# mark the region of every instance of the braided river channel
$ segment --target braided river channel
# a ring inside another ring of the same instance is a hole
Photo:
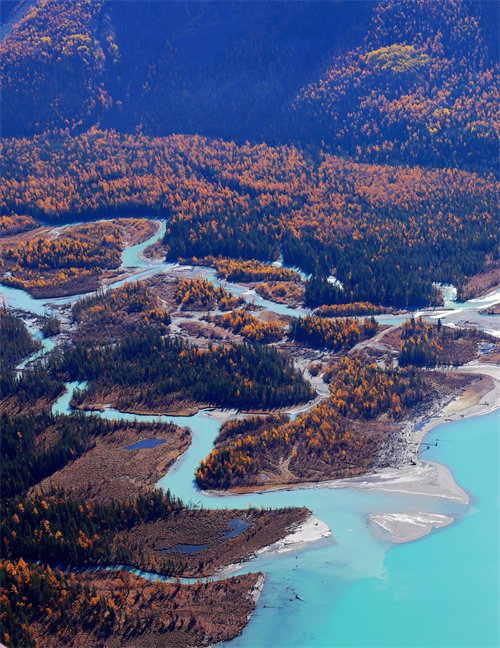
[[[446,466],[470,501],[443,496],[365,488],[347,479],[339,486],[330,484],[237,495],[215,495],[198,490],[194,482],[194,471],[211,450],[222,420],[235,412],[201,411],[192,417],[161,417],[192,430],[192,444],[157,485],[182,499],[187,505],[222,508],[305,506],[331,529],[332,536],[285,550],[264,552],[234,568],[233,573],[263,571],[267,577],[257,608],[241,636],[224,645],[231,648],[290,647],[457,647],[486,648],[500,645],[499,618],[499,527],[500,489],[499,460],[500,402],[489,403],[489,413],[436,425],[425,435],[419,456],[421,466],[434,461]],[[413,512],[440,514],[453,518],[454,522],[410,543],[394,544],[383,530],[376,531],[368,519],[371,514],[409,514]],[[123,266],[136,272],[126,281],[133,281],[177,268],[176,264],[146,261],[140,253],[166,231],[164,223],[157,234],[143,244],[126,249],[123,255]],[[32,327],[33,314],[41,314],[55,305],[75,301],[78,297],[36,300],[23,291],[0,286],[0,297],[13,308],[23,311],[24,318]],[[445,313],[443,321],[452,323],[499,299],[498,291],[485,298],[452,306],[454,310]],[[306,309],[292,309],[260,298],[243,286],[220,282],[227,289],[278,313],[304,315]],[[97,414],[109,419],[159,420],[158,416],[138,416],[109,409]],[[55,414],[69,411],[72,392],[77,386],[73,382],[53,406]],[[499,335],[500,317],[491,315],[484,325],[479,314],[475,321]],[[190,271],[218,283],[213,270],[190,267]],[[379,322],[394,324],[407,318],[381,315]],[[51,340],[43,340],[44,351],[51,351]],[[431,318],[438,313],[424,313]]]

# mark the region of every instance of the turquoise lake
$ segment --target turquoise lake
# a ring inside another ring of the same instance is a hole
[[[266,583],[256,611],[241,636],[226,644],[225,648],[298,647],[411,647],[453,648],[457,647],[488,648],[499,645],[498,611],[499,607],[499,470],[498,466],[500,415],[498,410],[491,414],[440,425],[430,432],[425,441],[440,441],[422,453],[421,460],[440,461],[450,468],[459,484],[468,491],[471,502],[467,507],[441,498],[322,487],[228,496],[212,496],[197,490],[192,475],[199,462],[210,450],[220,424],[203,411],[192,417],[165,417],[161,419],[192,427],[193,443],[158,485],[173,492],[192,505],[209,508],[306,506],[330,527],[334,537],[312,543],[301,550],[282,553],[265,553],[243,565],[238,573],[261,570],[266,573]],[[367,523],[369,513],[427,511],[452,515],[456,522],[419,540],[402,545],[394,545],[374,535]],[[130,415],[107,409],[101,416],[110,419],[132,419],[157,421],[159,417]],[[68,394],[59,401],[58,411],[67,411]]]
[[[381,574],[377,577],[362,578],[349,585],[331,608],[323,603],[317,617],[310,620],[315,633],[302,634],[302,646],[368,646],[491,647],[499,645],[499,490],[499,414],[495,413],[437,427],[427,438],[437,437],[444,442],[425,454],[426,458],[443,462],[451,469],[459,484],[469,491],[472,505],[466,516],[454,524],[413,543],[391,547],[386,554]],[[300,645],[288,640],[284,634],[281,642],[273,645]],[[247,640],[233,645],[252,646],[251,629]]]
[[[439,426],[426,439],[440,438],[439,445],[424,453],[425,458],[445,463],[452,471],[459,484],[469,492],[472,505],[465,507],[435,498],[384,494],[350,490],[308,489],[224,498],[202,496],[189,482],[178,483],[179,477],[187,477],[182,463],[176,474],[161,481],[174,492],[209,507],[256,506],[305,505],[330,526],[337,542],[322,540],[299,552],[264,555],[246,565],[244,571],[264,570],[267,578],[258,608],[242,635],[226,645],[235,648],[258,648],[262,646],[343,647],[371,646],[458,647],[484,648],[498,646],[500,638],[498,625],[500,564],[498,551],[499,507],[499,412]],[[457,522],[417,541],[403,545],[393,545],[375,538],[365,522],[369,512],[398,511],[429,510],[455,515]]]

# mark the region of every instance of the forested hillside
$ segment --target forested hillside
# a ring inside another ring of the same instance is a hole
[[[45,407],[61,393],[63,386],[61,382],[49,376],[47,372],[38,366],[20,372],[16,372],[16,364],[40,348],[40,343],[33,340],[22,320],[5,309],[0,309],[0,413],[7,411],[14,413],[22,411],[27,407]],[[2,445],[2,453],[4,461],[6,449]],[[5,488],[1,490],[5,493]]]
[[[442,167],[458,166],[488,171],[498,152],[499,121],[498,117],[499,89],[495,81],[498,77],[498,3],[464,2],[457,0],[390,0],[372,4],[372,15],[367,33],[359,46],[334,57],[321,77],[300,91],[292,106],[296,114],[294,134],[304,142],[326,143],[330,147],[364,161],[419,164]]]
[[[161,2],[137,0],[131,2],[94,0],[73,1],[43,0],[35,4],[1,48],[5,86],[4,135],[29,135],[55,126],[77,131],[85,130],[92,123],[132,132],[138,124],[148,133],[162,135],[174,132],[197,132],[212,136],[244,140],[250,137],[273,136],[283,111],[303,85],[317,77],[331,54],[353,42],[357,42],[367,15],[367,3],[355,3],[347,13],[341,3],[211,2]]]
[[[79,133],[94,125],[131,132],[138,128],[148,134],[193,133],[239,141],[258,139],[273,143],[290,140],[323,145],[365,161],[376,161],[489,169],[496,152],[498,133],[498,90],[494,82],[498,69],[498,3],[460,0],[382,0],[378,2],[176,2],[83,0],[79,2],[39,0],[6,38],[0,50],[4,80],[3,135],[29,136],[57,126]]]
[[[454,283],[459,289],[473,276],[498,262],[496,159],[498,147],[498,45],[496,35],[498,3],[460,0],[382,0],[378,2],[262,3],[198,2],[61,2],[38,0],[0,45],[3,80],[3,178],[0,187],[0,207],[13,224],[22,214],[56,221],[135,213],[165,215],[170,221],[165,241],[168,259],[217,256],[274,261],[282,254],[285,262],[315,275],[304,297],[309,306],[363,301],[397,307],[415,307],[440,301],[432,282]],[[342,292],[323,280],[334,274],[345,288]]]
[[[0,3],[1,138],[0,211],[0,546],[0,648],[87,646],[98,648],[154,648],[214,645],[241,635],[264,588],[265,621],[304,610],[297,641],[318,641],[337,632],[315,619],[323,587],[311,580],[318,571],[325,586],[339,581],[335,539],[326,537],[338,526],[335,510],[308,508],[214,509],[200,489],[251,491],[364,475],[390,467],[375,487],[387,488],[386,478],[405,491],[454,498],[453,515],[463,516],[462,490],[430,463],[416,464],[418,448],[429,423],[483,411],[495,393],[492,364],[500,357],[498,339],[484,332],[500,306],[488,298],[450,309],[449,294],[461,302],[497,290],[500,265],[499,192],[499,1],[483,0],[6,0]],[[341,579],[374,575],[371,563],[358,560],[374,519],[357,503],[352,550],[342,547]],[[266,548],[294,549],[264,587],[264,574],[227,575]],[[396,517],[392,540],[405,541],[450,520],[443,512]],[[295,546],[324,537],[321,571],[297,559]],[[171,577],[167,584],[104,568],[118,564]],[[293,588],[292,567],[307,588]],[[161,418],[182,417],[182,428]],[[242,642],[261,635],[255,626]]]
[[[274,261],[282,251],[285,262],[324,277],[334,273],[345,286],[341,295],[328,284],[324,293],[305,293],[310,304],[362,301],[400,306],[418,306],[434,300],[433,280],[459,285],[484,267],[487,254],[498,255],[497,182],[463,170],[427,170],[417,167],[359,164],[323,152],[312,156],[292,146],[242,145],[181,134],[160,139],[92,130],[75,138],[65,133],[40,135],[32,139],[5,139],[1,150],[4,160],[0,204],[6,212],[27,212],[55,220],[118,214],[149,213],[171,216],[165,240],[168,259],[215,254]]]
[[[124,411],[167,411],[178,403],[200,404],[247,409],[265,409],[303,402],[312,398],[313,393],[302,376],[294,368],[292,363],[288,361],[273,348],[245,345],[233,345],[225,347],[214,347],[204,350],[194,346],[188,346],[173,338],[164,338],[155,330],[149,329],[122,340],[116,344],[94,348],[84,345],[69,349],[52,366],[53,373],[74,380],[85,380],[91,383],[88,389],[75,396],[77,402],[113,402]]]

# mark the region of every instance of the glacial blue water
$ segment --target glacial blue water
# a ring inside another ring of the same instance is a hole
[[[439,445],[426,452],[425,458],[442,462],[450,467],[456,479],[470,494],[472,503],[466,515],[456,523],[416,542],[391,548],[386,554],[382,577],[359,579],[348,588],[328,615],[328,623],[317,629],[318,641],[310,645],[353,646],[368,646],[491,647],[499,645],[499,573],[499,439],[500,417],[498,412],[436,427],[425,440],[440,439]]]
[[[145,259],[141,257],[142,252],[149,246],[163,238],[166,230],[166,220],[161,220],[160,229],[151,237],[142,243],[125,248],[122,254],[122,267],[137,270],[132,276],[117,280],[109,285],[109,289],[117,288],[125,284],[148,278],[159,273],[168,272],[169,268],[179,268],[178,264]],[[197,267],[199,273],[216,286],[222,286],[235,296],[242,297],[248,302],[281,315],[286,315],[294,317],[301,317],[311,312],[308,308],[294,308],[262,298],[253,290],[243,285],[222,280],[217,278],[215,269],[211,268]],[[73,295],[55,298],[41,299],[34,298],[25,291],[0,284],[0,301],[4,300],[10,307],[39,315],[48,314],[48,307],[74,303],[82,295]],[[383,314],[375,317],[380,324],[394,325],[399,324],[406,320],[408,316],[400,315]],[[478,305],[474,302],[459,305],[463,308]],[[488,299],[482,306],[492,303],[491,299]],[[302,278],[309,277],[301,273]]]
[[[142,252],[149,246],[163,238],[166,230],[166,221],[162,219],[160,229],[151,237],[142,243],[125,248],[122,254],[122,267],[129,269],[140,269],[131,276],[115,281],[108,286],[109,289],[117,288],[125,284],[148,278],[158,273],[167,272],[169,268],[179,267],[177,263],[168,263],[141,258]],[[82,295],[73,295],[55,298],[39,299],[34,298],[25,291],[0,284],[0,302],[3,301],[12,308],[40,315],[48,314],[48,307],[74,303]],[[281,304],[264,299],[245,286],[218,280],[214,269],[199,267],[200,272],[216,286],[223,285],[228,291],[237,296],[242,296],[248,301],[279,314],[295,316],[301,316],[310,311],[300,308],[294,309]]]
[[[439,437],[440,443],[425,455],[427,459],[441,461],[451,468],[458,482],[470,492],[472,505],[460,514],[457,522],[415,542],[390,547],[369,537],[358,516],[350,538],[345,536],[345,517],[337,511],[328,516],[326,506],[314,495],[307,503],[317,515],[329,523],[341,546],[345,541],[351,546],[314,547],[293,557],[268,560],[267,564],[253,565],[267,571],[267,579],[258,610],[241,636],[229,644],[234,648],[256,648],[260,646],[343,647],[377,647],[492,648],[499,645],[499,465],[498,467],[500,414],[496,413],[439,426],[428,437],[429,442]],[[362,553],[364,560],[358,561],[356,552]],[[411,511],[412,499],[408,498],[406,504]],[[294,599],[295,592],[302,600]]]
[[[152,263],[150,260],[142,258],[141,255],[147,247],[159,241],[164,237],[166,229],[166,221],[161,219],[159,230],[151,237],[145,241],[136,245],[127,247],[122,251],[122,266],[127,267],[149,267]]]
[[[33,313],[39,315],[45,315],[49,313],[46,304],[47,300],[36,299],[23,290],[0,284],[0,302],[5,304],[13,309],[17,309]]]
[[[234,648],[256,648],[262,646],[351,646],[419,646],[438,647],[467,646],[478,648],[498,645],[498,576],[500,569],[498,552],[499,494],[498,454],[499,414],[495,413],[439,426],[426,440],[440,439],[439,445],[426,452],[425,458],[444,462],[451,469],[458,482],[471,493],[472,506],[465,507],[436,498],[321,488],[213,498],[197,491],[191,479],[198,452],[189,452],[160,483],[176,494],[207,507],[275,506],[305,505],[330,526],[336,541],[322,540],[306,550],[280,555],[264,555],[245,565],[245,571],[261,569],[268,575],[258,610],[242,635],[230,644]],[[454,515],[457,522],[416,542],[395,546],[376,538],[366,524],[370,512],[401,512],[422,510]],[[192,447],[201,449],[203,455],[211,444],[208,438],[215,422],[210,421],[194,435]]]
[[[32,354],[27,357],[20,363],[16,367],[18,375],[25,367],[37,359],[48,353],[54,349],[56,345],[56,341],[51,337],[44,337],[42,331],[30,322],[26,322],[26,327],[32,338],[41,344],[40,348]]]
[[[197,490],[193,477],[196,467],[212,448],[220,424],[207,410],[190,417],[161,417],[161,420],[189,426],[192,431],[192,444],[158,484],[191,505],[209,508],[228,508],[306,506],[332,529],[333,536],[293,551],[280,554],[265,553],[242,565],[239,573],[261,570],[266,573],[266,583],[255,613],[240,637],[227,644],[227,648],[296,647],[306,648],[404,646],[435,648],[488,648],[497,646],[500,639],[498,626],[499,522],[499,412],[438,426],[425,437],[430,444],[439,441],[422,455],[422,459],[442,462],[450,468],[457,481],[470,494],[471,504],[466,506],[435,497],[320,487],[226,496],[213,495]],[[366,521],[370,513],[408,512],[427,511],[454,516],[455,523],[412,543],[395,546],[373,533]],[[102,417],[158,421],[157,416],[136,416],[106,409]],[[66,410],[63,402],[55,411]]]
[[[495,413],[439,426],[425,439],[432,442],[436,434],[441,441],[423,454],[422,459],[440,461],[449,467],[460,485],[471,494],[471,506],[464,506],[439,498],[321,487],[222,497],[199,492],[192,477],[200,461],[210,452],[220,424],[207,410],[191,417],[164,417],[160,419],[192,428],[193,443],[158,484],[190,504],[214,508],[306,506],[332,529],[333,537],[308,545],[303,549],[282,554],[265,553],[243,565],[240,572],[263,570],[267,578],[257,609],[241,636],[226,645],[230,648],[293,647],[320,647],[405,646],[433,648],[489,648],[500,644],[498,621],[499,600],[498,576],[500,572],[499,547],[499,414]],[[453,515],[455,523],[413,543],[395,546],[374,534],[366,522],[370,513],[405,512],[424,511]],[[46,312],[46,305],[77,299],[35,300],[23,291],[0,286],[0,293],[12,307],[38,314]],[[124,257],[124,265],[143,268],[144,277],[166,268],[164,264],[150,264],[140,259],[141,246],[133,246]],[[56,413],[68,412],[73,389],[85,387],[84,383],[71,383],[52,409]],[[109,409],[98,415],[108,419],[159,421],[158,416],[136,416]],[[255,302],[275,311],[298,315],[303,313],[255,296]],[[493,295],[456,306],[463,309],[487,305],[495,299]],[[405,317],[381,316],[381,323],[396,323]],[[233,288],[247,298],[254,299],[243,286]]]

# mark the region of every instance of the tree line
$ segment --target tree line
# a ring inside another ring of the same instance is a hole
[[[21,410],[28,406],[34,405],[38,400],[43,399],[48,402],[56,398],[61,392],[63,388],[62,382],[52,376],[38,364],[20,372],[16,372],[15,367],[20,361],[41,348],[41,344],[32,338],[23,321],[18,317],[3,307],[0,311],[0,337],[2,341],[0,348],[0,405],[7,399],[15,402],[15,409]]]
[[[350,476],[363,473],[371,466],[385,437],[375,425],[360,425],[360,421],[374,419],[384,413],[396,420],[425,397],[426,389],[421,374],[413,368],[396,369],[381,369],[364,358],[348,356],[338,361],[326,372],[325,379],[330,382],[330,397],[292,421],[278,417],[258,418],[228,424],[222,431],[216,446],[196,471],[196,480],[200,488],[228,488],[243,485],[266,484],[262,474],[283,481],[279,468],[285,460],[289,473],[285,479],[297,482]]]

